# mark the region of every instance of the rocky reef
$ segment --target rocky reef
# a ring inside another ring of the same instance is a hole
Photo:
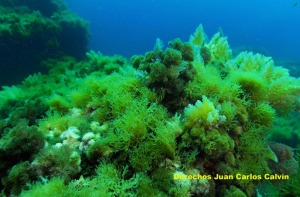
[[[300,195],[298,186],[300,182],[298,166],[299,159],[294,149],[299,145],[299,141],[289,144],[292,148],[281,143],[279,135],[272,135],[281,131],[275,126],[282,126],[276,122],[292,113],[299,113],[300,80],[289,75],[289,70],[276,65],[271,57],[246,51],[233,57],[227,38],[219,31],[209,40],[200,25],[187,43],[175,38],[166,48],[158,38],[153,50],[143,55],[136,55],[129,60],[119,56],[110,57],[91,51],[86,53],[86,59],[79,61],[71,57],[52,59],[44,62],[50,69],[48,74],[35,74],[28,77],[19,85],[5,87],[0,93],[0,173],[1,181],[0,188],[3,195],[40,196],[120,196],[234,196],[276,195]]]
[[[0,5],[0,41],[1,45],[0,50],[0,58],[1,64],[0,73],[0,85],[10,85],[18,81],[20,82],[31,73],[42,71],[46,72],[47,68],[40,66],[42,61],[48,58],[59,58],[65,55],[72,56],[78,59],[83,59],[87,48],[87,44],[89,36],[88,27],[88,23],[69,11],[67,7],[62,1],[56,0],[45,0],[41,1],[37,0],[1,0]]]

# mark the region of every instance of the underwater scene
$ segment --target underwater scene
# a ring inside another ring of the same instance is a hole
[[[234,0],[188,1],[170,0],[107,0],[0,0],[0,197],[11,197],[203,197],[300,197],[300,54],[300,2],[290,0],[258,1]]]

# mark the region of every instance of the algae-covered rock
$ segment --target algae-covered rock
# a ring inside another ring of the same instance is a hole
[[[40,66],[40,62],[48,58],[58,58],[64,55],[69,55],[80,59],[84,57],[86,50],[88,38],[88,31],[87,22],[70,12],[62,1],[52,0],[39,1],[37,0],[29,0],[19,1],[5,0],[0,2],[0,41],[1,45],[0,50],[1,72],[0,79],[0,85],[6,85],[19,82],[29,74],[40,71],[44,71],[47,69]]]
[[[277,141],[281,138],[295,145],[300,145],[291,139],[295,133],[283,127],[284,123],[296,126],[295,120],[288,122],[282,121],[285,114],[296,113],[299,106],[299,79],[291,77],[286,69],[276,66],[272,58],[249,52],[243,52],[233,57],[226,37],[219,31],[210,41],[205,34],[202,26],[199,26],[189,42],[183,42],[179,39],[169,42],[169,46],[165,49],[161,41],[157,39],[154,49],[144,55],[134,56],[129,60],[119,56],[105,56],[98,52],[91,51],[86,53],[87,59],[80,61],[70,57],[49,59],[42,64],[49,66],[50,70],[48,74],[37,74],[27,77],[22,84],[4,88],[0,93],[0,167],[1,181],[0,188],[4,195],[39,196],[63,195],[68,196],[88,196],[92,194],[96,196],[214,196],[218,194],[226,196],[254,196],[267,191],[262,189],[265,174],[284,172],[292,179],[288,182],[282,180],[278,193],[289,194],[288,188],[295,188],[299,181],[298,159],[286,145],[271,145],[270,139]],[[288,133],[281,135],[282,129]],[[284,161],[282,154],[288,156]]]

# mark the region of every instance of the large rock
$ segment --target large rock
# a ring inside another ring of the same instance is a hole
[[[50,58],[58,58],[65,55],[72,56],[78,59],[83,58],[86,51],[89,34],[88,29],[88,23],[69,11],[66,6],[62,1],[52,0],[1,0],[0,5],[0,86],[13,84],[19,82],[30,73],[37,72],[45,72],[47,69],[40,66],[41,61]]]

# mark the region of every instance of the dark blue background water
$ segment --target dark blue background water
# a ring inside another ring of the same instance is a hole
[[[98,50],[107,55],[120,54],[129,57],[134,54],[143,54],[153,48],[156,38],[160,38],[166,46],[168,41],[178,37],[185,41],[189,40],[189,35],[193,33],[198,25],[202,23],[205,31],[210,38],[221,27],[225,35],[228,36],[229,42],[232,48],[243,48],[251,50],[255,50],[274,57],[276,59],[294,61],[300,61],[300,5],[296,5],[298,1],[286,0],[256,0],[251,1],[247,0],[208,0],[206,1],[196,0],[100,0],[66,0],[70,8],[82,17],[90,22],[91,36],[90,49]]]

